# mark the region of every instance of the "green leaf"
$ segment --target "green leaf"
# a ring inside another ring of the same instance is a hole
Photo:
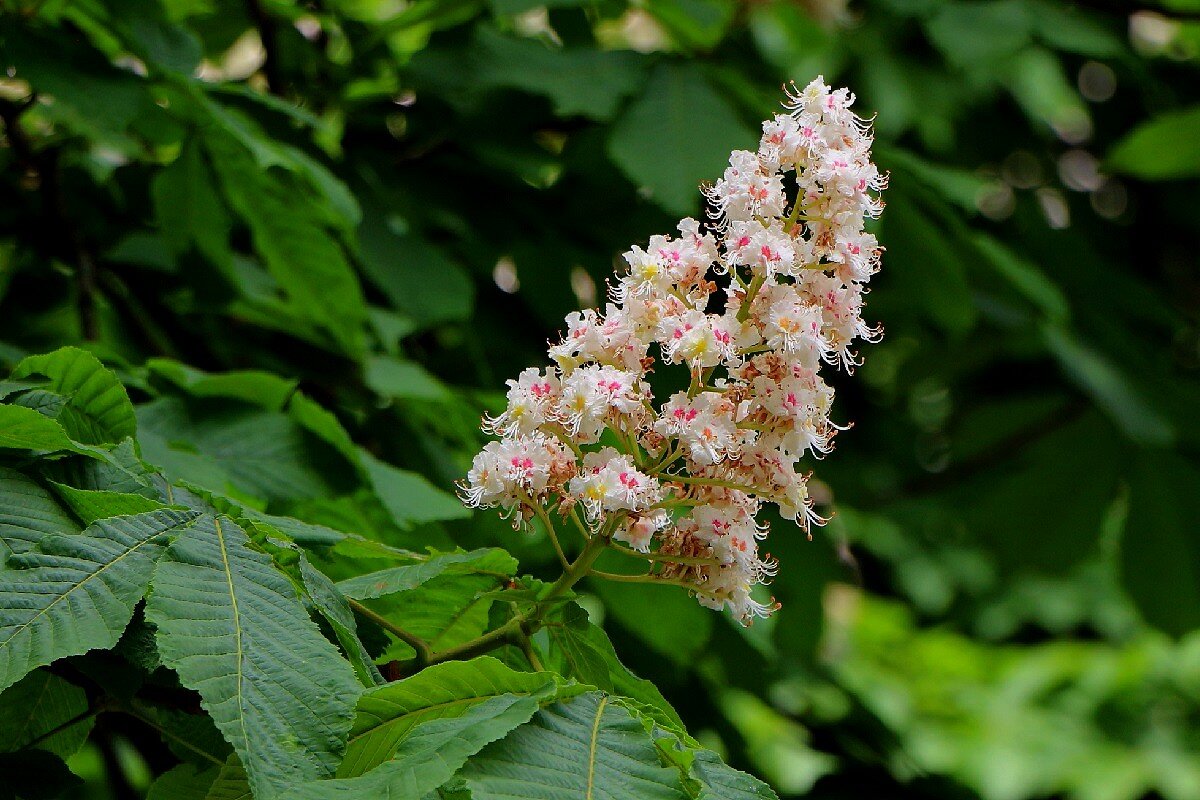
[[[458,717],[486,701],[504,697],[526,697],[535,701],[553,694],[556,684],[549,674],[516,672],[492,657],[482,657],[464,662],[447,662],[428,667],[412,677],[365,692],[359,701],[357,718],[347,747],[345,759],[338,771],[339,778],[359,776],[389,760],[417,727],[430,721]],[[525,720],[534,712],[531,708]]]
[[[314,783],[298,792],[300,800],[328,800],[389,797],[400,798],[418,798],[436,789],[450,779],[468,758],[484,747],[530,719],[540,706],[534,697],[502,693],[456,709],[452,713],[430,716],[408,730],[387,761],[361,776]]]
[[[220,767],[214,766],[202,769],[192,764],[185,763],[174,767],[158,777],[148,790],[145,800],[207,800],[210,790],[220,771]]]
[[[305,555],[301,553],[300,560],[301,577],[310,599],[332,629],[361,683],[368,687],[383,684],[384,680],[372,658],[359,637],[355,617],[345,597],[331,579],[316,569]]]
[[[700,204],[699,185],[704,181],[714,181],[722,174],[731,150],[754,148],[758,138],[742,121],[723,95],[715,91],[696,66],[664,63],[655,70],[641,96],[634,100],[613,126],[608,151],[619,168],[637,185],[646,189],[654,202],[673,214],[695,213]],[[704,135],[696,137],[697,114],[702,114]]]
[[[453,396],[442,382],[417,363],[398,359],[387,356],[372,356],[366,361],[364,378],[367,386],[381,396],[394,398],[443,401]]]
[[[691,769],[691,776],[700,781],[703,787],[697,800],[778,800],[776,793],[766,784],[754,777],[731,767],[724,763],[717,754],[709,750],[701,749],[694,751]]]
[[[1002,469],[978,475],[946,494],[946,504],[958,513],[975,539],[987,545],[1000,568],[1016,573],[1027,572],[1062,575],[1096,554],[1102,521],[1115,496],[1119,474],[1120,440],[1112,427],[1095,411],[1072,421],[1007,456]],[[1008,516],[1017,508],[1026,518],[1016,526]]]
[[[1055,357],[1066,376],[1093,399],[1121,428],[1130,439],[1141,444],[1157,446],[1170,444],[1176,436],[1171,424],[1109,358],[1081,341],[1064,327],[1046,324],[1041,331],[1048,348]]]
[[[231,488],[245,495],[280,501],[333,495],[351,479],[337,455],[285,414],[230,401],[207,400],[202,402],[169,396],[138,407],[138,416],[142,429],[139,437],[146,460],[162,468],[168,478],[185,480],[220,494],[229,494]]]
[[[34,376],[44,376],[48,379],[44,387],[66,398],[67,405],[73,413],[59,415],[60,423],[74,440],[87,444],[117,443],[125,438],[137,436],[137,425],[133,407],[124,388],[113,372],[105,367],[89,352],[73,347],[65,347],[50,353],[27,357],[17,364],[12,373],[12,379],[28,379]]]
[[[922,308],[933,322],[949,333],[963,334],[975,325],[977,313],[967,278],[967,268],[962,255],[964,248],[952,232],[936,224],[933,215],[910,194],[892,194],[880,237],[888,252],[889,263],[909,301]]]
[[[1148,180],[1170,180],[1200,175],[1200,138],[1196,133],[1200,128],[1200,105],[1162,115],[1157,118],[1140,124],[1115,145],[1107,156],[1106,165],[1111,170]]]
[[[117,145],[125,143],[123,134],[149,98],[143,84],[130,72],[114,68],[105,57],[80,38],[63,31],[49,31],[25,24],[18,35],[6,35],[1,43],[0,59],[15,68],[15,77],[29,82],[42,99],[40,104],[51,119],[86,136]]]
[[[1069,52],[1100,58],[1111,58],[1122,55],[1126,48],[1119,31],[1119,26],[1109,24],[1099,15],[1090,13],[1078,7],[1069,7],[1050,0],[1026,0],[1032,10],[1031,17],[1036,35],[1055,48]]]
[[[993,64],[1016,53],[1029,43],[1032,21],[1022,0],[987,0],[983,2],[943,4],[938,11],[925,25],[930,40],[945,56],[950,63],[963,68],[978,68],[982,65]]]
[[[21,552],[31,549],[44,537],[57,534],[73,534],[79,532],[80,527],[41,484],[24,474],[7,468],[0,468],[0,541],[12,551]]]
[[[314,206],[318,201],[308,195],[292,176],[276,171],[268,171],[257,165],[249,152],[231,137],[211,131],[205,136],[205,143],[222,188],[230,203],[249,228],[255,249],[284,292],[300,313],[326,330],[346,354],[357,357],[364,347],[366,308],[358,281],[339,242],[325,227],[321,212]]]
[[[561,117],[584,116],[599,120],[612,119],[622,100],[636,91],[644,79],[644,58],[634,52],[572,47],[553,47],[535,39],[504,36],[490,26],[477,26],[475,40],[470,52],[470,62],[476,71],[480,88],[505,86],[547,96],[551,99],[556,114]],[[587,91],[580,91],[580,86],[587,86]]]
[[[182,684],[199,692],[202,703],[244,764],[256,797],[271,797],[299,783],[331,775],[338,764],[352,720],[354,703],[361,689],[350,666],[320,633],[299,600],[295,586],[275,568],[270,557],[252,548],[245,532],[228,518],[204,517],[174,542],[157,567],[145,614],[158,630],[158,644],[164,663],[178,671]]]
[[[498,800],[515,797],[524,800],[564,800],[568,798],[676,800],[687,798],[676,770],[661,766],[655,745],[640,722],[603,692],[590,692],[542,709],[527,723],[473,757],[460,773],[470,788],[472,800]]]
[[[194,397],[221,397],[239,400],[270,410],[280,411],[297,390],[297,381],[283,378],[271,373],[257,370],[239,370],[217,373],[210,373],[170,359],[156,358],[146,361],[146,368],[151,375],[166,381],[178,389]]]
[[[15,752],[40,739],[36,746],[64,758],[69,758],[84,744],[95,718],[80,719],[76,724],[65,727],[47,738],[41,738],[81,716],[88,710],[88,699],[83,689],[43,669],[34,671],[0,694],[0,731],[4,732],[0,744],[0,752]]]
[[[167,245],[176,256],[183,255],[192,246],[223,273],[229,273],[232,267],[232,251],[230,247],[232,224],[215,186],[215,179],[198,142],[190,138],[176,160],[157,174],[151,185],[151,193],[159,229]]]
[[[497,548],[487,548],[469,552],[438,554],[418,563],[392,567],[341,581],[336,587],[348,597],[360,600],[377,598],[414,589],[445,573],[497,573],[502,576],[514,574],[517,566],[516,560],[504,551]]]
[[[234,755],[223,764],[201,768],[192,764],[181,764],[160,776],[149,789],[146,800],[252,800],[253,796],[244,769]]]
[[[392,211],[381,202],[366,207],[363,222],[357,232],[365,277],[382,291],[394,308],[407,314],[422,326],[469,318],[472,309],[475,289],[474,284],[462,266],[443,250],[408,228],[407,223],[391,215]],[[428,275],[437,275],[437,280],[426,280]]]
[[[706,50],[714,48],[722,40],[733,21],[737,7],[733,0],[647,0],[646,9],[671,35],[674,40],[684,48]]]
[[[424,639],[436,651],[455,646],[479,635],[488,627],[490,610],[494,601],[494,592],[506,583],[505,579],[483,574],[443,574],[410,591],[387,596],[367,603],[377,612],[390,619],[403,620],[403,627]],[[399,644],[384,654],[384,658],[411,658],[411,649],[406,645]]]
[[[22,406],[0,405],[0,448],[24,449],[33,451],[56,452],[67,451],[96,457],[97,451],[73,441],[57,421],[33,409]]]
[[[1196,524],[1200,517],[1200,468],[1192,461],[1171,453],[1149,451],[1138,454],[1130,481],[1129,513],[1120,553],[1122,583],[1148,623],[1178,637],[1200,626],[1200,550],[1196,538]]]
[[[67,484],[79,489],[139,494],[152,499],[159,499],[161,495],[156,483],[162,479],[143,462],[137,452],[132,439],[127,439],[108,451],[89,451],[90,458],[71,457],[45,464],[43,468],[47,476],[59,483]]]
[[[118,516],[136,515],[164,508],[164,504],[139,494],[126,493],[100,490],[83,490],[55,482],[54,488],[74,514],[84,521],[85,526],[101,519]]]
[[[646,706],[651,716],[660,724],[679,732],[685,732],[684,724],[670,704],[652,683],[636,676],[621,663],[612,644],[604,632],[589,621],[587,613],[575,603],[569,603],[564,607],[559,620],[544,629],[551,645],[548,664],[558,673],[595,687],[631,698]]]
[[[417,473],[401,470],[376,458],[368,451],[360,449],[361,462],[376,493],[397,524],[404,528],[435,521],[466,518],[471,516],[471,511],[456,497],[437,488],[425,478]]]
[[[132,714],[160,732],[164,742],[174,755],[181,760],[202,768],[223,764],[232,754],[232,750],[208,715],[152,706],[133,699],[129,704],[129,709]],[[142,624],[151,639],[149,646],[154,647],[156,662],[158,658],[157,649],[153,641],[154,631],[148,624]]]
[[[1060,288],[1054,284],[1038,266],[1022,258],[988,234],[980,233],[973,236],[973,242],[985,258],[987,263],[1019,293],[1039,310],[1047,320],[1057,323],[1065,323],[1070,313],[1067,299]]]
[[[38,550],[10,555],[8,571],[0,572],[0,689],[7,688],[36,667],[98,648],[110,648],[116,643],[131,618],[135,605],[145,593],[154,565],[168,538],[195,520],[195,513],[162,510],[135,516],[117,517],[92,524],[83,534],[44,537]]]

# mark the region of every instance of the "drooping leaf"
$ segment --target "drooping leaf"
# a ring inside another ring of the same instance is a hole
[[[231,269],[232,253],[229,240],[232,226],[229,216],[217,192],[212,172],[198,143],[192,139],[185,146],[177,159],[158,174],[152,184],[151,189],[158,224],[167,245],[177,255],[182,255],[193,247],[223,273]]]
[[[201,766],[186,763],[176,766],[159,777],[151,786],[145,800],[252,800],[253,796],[244,770],[233,756],[227,762],[219,765]]]
[[[138,417],[142,427],[140,439],[146,460],[161,467],[169,478],[185,480],[220,494],[236,492],[269,500],[287,500],[328,495],[346,486],[348,477],[336,454],[283,413],[257,408],[239,402],[210,400],[203,403],[168,396],[138,407]]]
[[[417,363],[398,359],[387,356],[375,356],[368,359],[365,366],[365,381],[370,388],[381,396],[405,399],[432,400],[436,401],[448,399],[452,396],[449,389],[440,381]]]
[[[708,50],[716,46],[727,33],[736,13],[736,4],[731,0],[649,0],[646,5],[648,11],[671,35],[683,47],[691,49]]]
[[[297,382],[267,372],[252,370],[241,370],[217,373],[210,373],[170,359],[158,358],[147,361],[146,368],[155,377],[166,381],[181,390],[195,397],[221,397],[244,401],[271,410],[281,410],[290,397],[296,392]]]
[[[95,718],[78,719],[88,710],[88,699],[83,689],[43,669],[38,669],[0,693],[0,752],[16,752],[36,741],[36,747],[53,753],[63,758],[69,758],[81,747],[90,731]],[[75,724],[67,724],[77,719]]]
[[[374,489],[380,500],[392,515],[396,523],[404,527],[435,521],[470,517],[471,512],[456,497],[435,487],[424,477],[416,473],[399,469],[376,458],[366,450],[360,450],[362,463]]]
[[[616,800],[633,797],[642,800],[682,800],[687,797],[677,770],[661,766],[656,746],[643,726],[630,712],[603,692],[590,692],[543,708],[527,723],[473,757],[460,773],[469,787],[473,800],[495,800],[517,797],[527,800],[560,800],[570,797]]]
[[[177,534],[198,517],[192,512],[162,510],[134,516],[116,517],[95,523],[82,534],[49,536],[40,541],[38,549],[10,556],[8,571],[0,572],[0,689],[7,688],[34,668],[65,657],[115,645],[130,619],[135,605],[145,593],[154,565],[169,536]]]
[[[226,742],[210,717],[203,713],[195,713],[149,705],[134,698],[129,701],[129,712],[160,732],[164,743],[177,758],[203,769],[224,764],[232,754],[231,746]],[[153,637],[155,631],[146,623],[144,629]]]
[[[406,733],[387,761],[358,777],[340,778],[311,784],[298,792],[300,800],[328,800],[389,797],[401,798],[420,797],[445,783],[466,760],[482,748],[530,719],[540,706],[536,698],[529,696],[504,694],[483,699],[445,716],[433,716],[417,724]]]
[[[633,52],[571,47],[552,48],[534,39],[504,36],[490,26],[478,26],[469,61],[477,72],[479,84],[484,87],[504,86],[544,95],[550,98],[558,115],[565,117],[580,115],[599,120],[612,119],[622,99],[636,91],[644,76],[644,61]],[[587,92],[578,91],[581,84],[589,87]]]
[[[228,517],[204,517],[174,542],[156,569],[146,617],[156,626],[162,660],[178,672],[182,683],[200,693],[204,707],[233,746],[258,796],[270,797],[304,781],[326,777],[336,769],[352,720],[354,703],[361,689],[350,666],[321,634],[301,604],[294,585],[274,567],[271,558],[252,547],[247,534]]]
[[[291,176],[265,170],[256,165],[249,152],[231,137],[214,133],[205,137],[205,143],[222,188],[230,203],[250,229],[256,251],[299,312],[325,329],[348,355],[357,355],[362,351],[364,338],[365,305],[357,279],[337,239],[325,226],[319,212],[314,209],[317,198],[310,198]]]
[[[213,766],[199,769],[196,765],[185,763],[174,767],[158,777],[148,790],[145,800],[207,800],[209,791],[217,777],[221,767]]]
[[[48,477],[58,483],[89,491],[107,491],[142,495],[151,499],[161,499],[162,495],[155,483],[162,479],[148,466],[139,457],[132,439],[126,439],[112,449],[102,452],[89,453],[90,458],[72,457],[46,464],[42,467]]]
[[[345,596],[329,578],[314,567],[306,556],[301,553],[300,560],[301,577],[311,600],[333,630],[343,650],[354,668],[360,682],[367,687],[383,684],[384,680],[372,658],[359,637],[353,612]]]
[[[778,800],[778,796],[767,784],[748,774],[727,765],[711,750],[699,749],[694,752],[691,768],[691,775],[703,784],[698,800]]]

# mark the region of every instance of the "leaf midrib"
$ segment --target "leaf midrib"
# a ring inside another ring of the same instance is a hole
[[[250,746],[250,739],[246,726],[243,685],[244,678],[243,659],[243,634],[235,588],[223,530],[219,517],[214,517],[214,528],[216,532],[224,570],[231,601],[236,648],[235,652],[236,662],[236,701],[239,723],[246,748]]]

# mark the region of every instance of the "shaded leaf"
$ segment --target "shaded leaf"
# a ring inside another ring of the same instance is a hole
[[[609,142],[609,151],[614,161],[634,183],[646,189],[653,200],[669,212],[680,214],[694,213],[700,204],[699,184],[720,178],[731,150],[756,147],[757,138],[752,130],[741,121],[736,112],[695,67],[663,63],[655,70],[640,97],[633,101],[614,125]],[[696,137],[697,112],[703,108],[704,137]]]
[[[39,739],[37,747],[67,759],[83,745],[95,720],[91,716],[61,730],[46,738],[41,738],[88,711],[88,699],[83,689],[43,669],[34,671],[0,694],[0,731],[4,731],[0,743],[0,752],[14,752]]]

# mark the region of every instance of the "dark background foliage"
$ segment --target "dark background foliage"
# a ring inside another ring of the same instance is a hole
[[[1,20],[0,361],[80,343],[116,367],[136,397],[143,455],[172,475],[280,512],[413,547],[504,544],[529,572],[552,574],[554,554],[543,537],[515,534],[488,513],[468,517],[447,494],[479,446],[478,415],[498,401],[504,379],[544,359],[544,345],[569,310],[601,301],[617,254],[699,211],[698,183],[718,176],[730,149],[754,146],[757,122],[776,109],[781,82],[824,76],[857,92],[861,114],[876,115],[877,160],[893,177],[879,234],[888,251],[867,307],[888,332],[854,377],[839,377],[839,418],[855,422],[830,458],[814,466],[822,507],[837,515],[812,541],[779,523],[769,543],[782,568],[773,589],[785,607],[770,623],[743,630],[667,588],[588,586],[588,605],[633,670],[659,684],[697,737],[788,795],[968,798],[1200,798],[1200,301],[1200,215],[1200,3],[1021,0],[642,0],[310,0],[7,0]],[[298,389],[334,410],[360,446],[442,489],[395,471],[370,497],[345,482],[335,454],[283,415],[261,410]],[[121,730],[71,761],[96,796],[146,784],[153,766]],[[215,383],[194,370],[274,372]]]

